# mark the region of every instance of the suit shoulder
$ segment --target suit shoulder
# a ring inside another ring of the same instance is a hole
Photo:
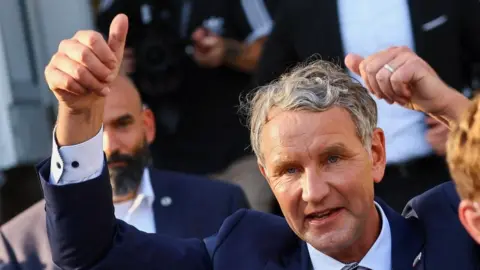
[[[8,238],[13,234],[18,234],[18,235],[38,230],[39,227],[45,227],[45,216],[46,218],[45,209],[45,200],[41,200],[24,211],[9,221],[0,228]]]
[[[450,207],[456,211],[460,202],[460,199],[456,191],[454,183],[450,181],[439,185],[429,190],[418,196],[413,199],[415,207],[418,207],[430,210],[436,208],[438,208],[440,204],[444,207]]]
[[[30,255],[35,256],[44,263],[49,264],[51,263],[51,256],[47,233],[46,224],[45,201],[41,200],[2,226],[0,229],[3,233],[4,241],[8,241],[10,246],[17,256],[17,260],[25,260]]]
[[[217,250],[226,249],[230,247],[238,248],[238,250],[254,250],[259,252],[263,252],[287,250],[297,246],[300,242],[297,236],[291,230],[284,218],[271,214],[251,210],[241,209],[225,220],[217,235]]]
[[[424,223],[427,223],[433,221],[443,220],[445,222],[453,222],[458,223],[458,207],[460,200],[456,192],[455,187],[453,182],[446,182],[431,189],[415,197],[408,202],[402,214],[407,218],[412,217],[419,219]]]

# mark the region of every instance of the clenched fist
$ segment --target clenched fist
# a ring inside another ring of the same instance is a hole
[[[125,15],[121,14],[115,17],[111,23],[108,41],[105,41],[101,34],[94,31],[79,31],[70,39],[64,40],[59,44],[58,52],[54,54],[50,62],[45,69],[45,75],[47,83],[59,102],[59,112],[56,131],[57,142],[61,145],[69,145],[79,143],[93,137],[100,128],[103,116],[104,97],[109,93],[109,85],[118,74],[124,53],[124,49],[128,28],[128,19]]]
[[[393,47],[370,56],[364,59],[358,55],[350,54],[346,57],[345,62],[348,68],[362,77],[366,86],[371,93],[391,104],[396,103],[408,108],[424,112],[430,114],[439,120],[447,124],[458,119],[464,108],[468,107],[469,101],[462,95],[444,83],[427,63],[407,47]]]

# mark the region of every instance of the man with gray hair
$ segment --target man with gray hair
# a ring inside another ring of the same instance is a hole
[[[247,270],[329,270],[352,269],[362,270],[419,269],[475,269],[479,266],[473,241],[464,230],[452,209],[457,209],[458,199],[452,184],[443,185],[415,199],[411,204],[405,219],[383,202],[374,197],[374,183],[382,181],[385,165],[385,143],[383,131],[376,127],[376,105],[366,89],[352,80],[338,68],[324,62],[315,62],[300,67],[271,84],[260,89],[248,99],[246,109],[250,116],[252,144],[258,159],[259,167],[279,202],[285,218],[249,210],[241,210],[226,219],[216,235],[203,240],[181,240],[143,233],[121,221],[114,219],[107,168],[100,163],[95,169],[95,177],[79,171],[78,179],[63,179],[50,173],[50,158],[39,165],[38,169],[46,199],[47,224],[53,259],[62,269],[106,269]],[[108,94],[109,76],[115,76],[120,63],[128,23],[124,16],[120,15],[112,23],[108,43],[92,34],[94,48],[86,46],[82,55],[96,63],[111,63],[107,57],[114,54],[116,60],[109,71],[95,67],[92,62],[69,60],[60,61],[54,56],[46,69],[46,80],[60,102],[59,115],[55,136],[58,147],[81,143],[81,147],[59,158],[71,160],[87,155],[102,156],[101,149],[84,152],[82,148],[91,145],[93,136],[102,132],[101,113],[104,96]],[[402,51],[393,51],[408,63],[414,63],[400,82],[405,85],[419,81],[433,83],[413,84],[413,87],[435,88],[441,82],[434,73],[425,72],[426,68],[415,54]],[[63,49],[59,54],[69,56],[79,52]],[[358,71],[358,62],[346,61]],[[412,94],[410,102],[423,102]],[[424,78],[413,78],[422,73]]]

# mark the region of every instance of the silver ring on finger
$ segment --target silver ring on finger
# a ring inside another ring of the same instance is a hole
[[[383,67],[390,72],[393,73],[395,72],[395,69],[390,65],[389,64],[385,64]]]

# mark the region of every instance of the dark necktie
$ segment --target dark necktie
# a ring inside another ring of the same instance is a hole
[[[340,270],[372,270],[372,269],[357,265],[359,264],[357,263],[353,263],[346,265]]]

